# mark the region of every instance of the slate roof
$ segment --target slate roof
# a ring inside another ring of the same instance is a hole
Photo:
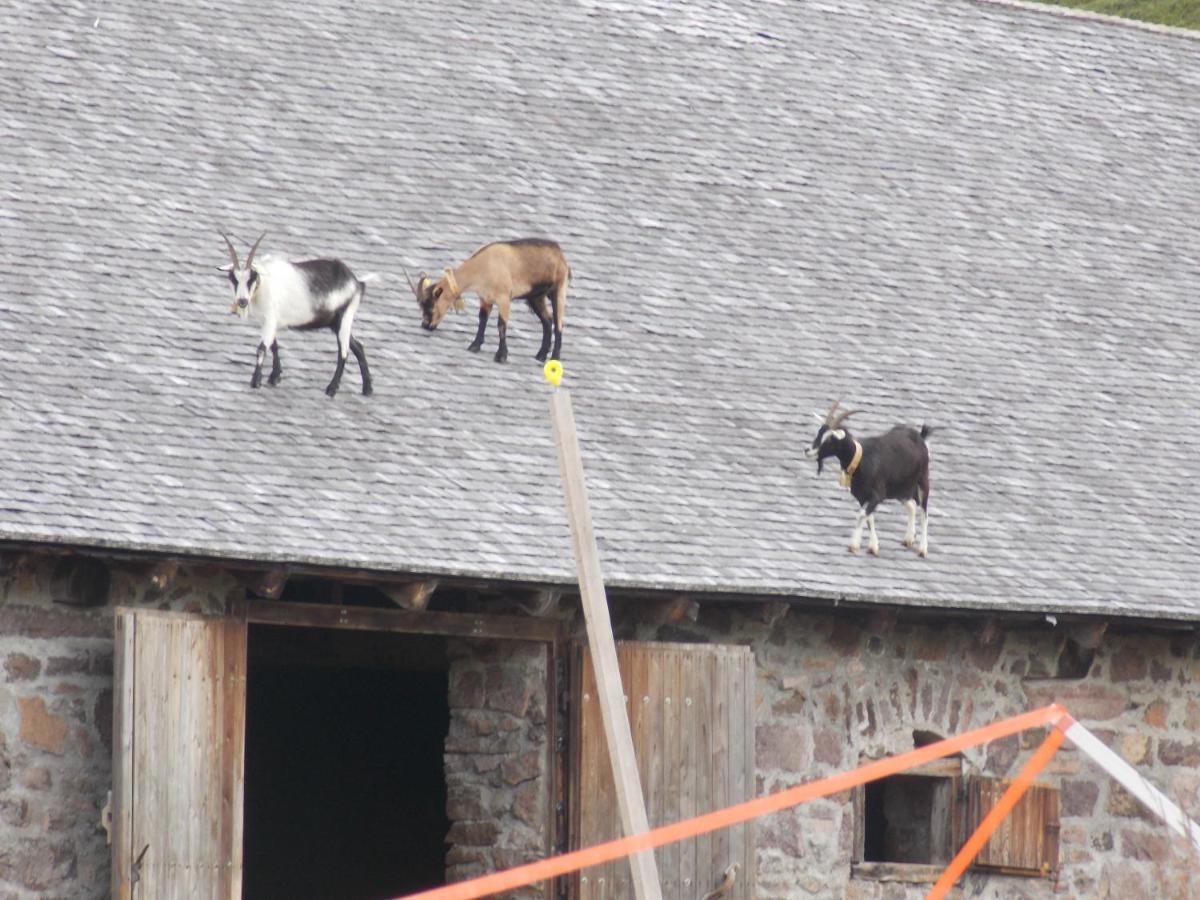
[[[0,23],[0,238],[0,538],[553,583],[575,578],[532,316],[522,307],[512,317],[509,365],[466,351],[476,319],[470,311],[424,334],[400,267],[439,269],[491,239],[539,234],[560,240],[573,267],[564,351],[606,577],[610,586],[815,597],[996,610],[1198,619],[1195,448],[1200,442],[1196,289],[1200,263],[1200,42],[1191,35],[1001,3],[931,0],[788,2],[461,2],[217,4],[27,0]],[[378,393],[362,399],[353,361],[335,402],[322,394],[335,358],[328,333],[281,334],[284,380],[278,389],[248,389],[256,331],[230,315],[220,228],[288,255],[338,254],[358,273],[379,272],[358,319]],[[880,512],[881,559],[846,553],[854,501],[800,456],[814,429],[810,414],[838,397],[861,409],[855,429],[866,434],[902,421],[935,423],[929,560],[900,548],[905,513],[894,504]]]

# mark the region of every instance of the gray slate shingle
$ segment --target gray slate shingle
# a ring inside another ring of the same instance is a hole
[[[578,2],[545,14],[539,4],[256,4],[255,10],[207,2],[30,2],[5,16],[0,71],[0,326],[6,365],[0,397],[0,537],[542,582],[574,580],[543,383],[532,359],[540,332],[527,310],[515,312],[507,367],[467,352],[475,315],[452,318],[434,335],[423,334],[400,270],[451,265],[486,240],[531,234],[557,237],[574,267],[564,348],[606,576],[611,585],[830,597],[979,608],[1200,619],[1199,569],[1185,511],[1200,507],[1193,460],[1200,433],[1193,369],[1200,337],[1194,294],[1200,258],[1200,42],[1193,37],[1000,4],[926,0],[695,4]],[[335,349],[328,334],[283,334],[284,384],[252,393],[247,386],[257,334],[227,313],[220,228],[293,255],[339,254],[359,273],[382,272],[358,318],[378,393],[364,401],[352,363],[335,403],[323,396]],[[799,458],[816,410],[839,396],[862,408],[857,427],[867,433],[903,421],[935,423],[930,560],[901,551],[903,512],[881,513],[882,560],[846,554],[853,501]]]

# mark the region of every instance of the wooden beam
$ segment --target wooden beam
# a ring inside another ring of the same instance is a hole
[[[552,642],[560,637],[559,627],[556,622],[522,617],[365,608],[255,600],[248,600],[246,604],[246,620],[251,623],[306,627],[369,630],[488,639],[510,639]]]
[[[381,586],[381,590],[398,606],[404,609],[416,611],[422,611],[426,609],[431,598],[439,583],[438,579],[427,579],[400,585],[387,585]]]
[[[627,836],[647,832],[649,827],[623,691],[596,541],[589,511],[581,457],[569,392],[557,388],[550,396],[550,407],[587,632],[595,674],[598,698],[613,774],[622,826]],[[636,897],[640,900],[661,900],[662,894],[653,850],[644,850],[629,857]]]

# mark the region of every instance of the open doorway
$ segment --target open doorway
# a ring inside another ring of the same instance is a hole
[[[447,830],[444,744],[449,722],[447,657],[444,637],[267,625],[249,626],[245,750],[244,897],[258,900],[338,897],[350,900],[390,897],[444,884]]]

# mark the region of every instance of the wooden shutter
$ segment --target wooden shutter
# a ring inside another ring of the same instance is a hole
[[[976,867],[1016,874],[1049,874],[1057,870],[1059,839],[1059,791],[1051,787],[1034,785],[1030,787],[982,849],[975,862]],[[1011,782],[977,776],[968,779],[967,812],[967,834],[972,833],[1004,793]]]
[[[245,711],[246,629],[244,618],[208,618],[189,614],[120,609],[116,611],[115,670],[113,896],[119,900],[167,900],[177,897],[241,900],[243,767]]]
[[[617,652],[650,827],[668,824],[754,797],[754,659],[748,647],[621,642]],[[591,662],[587,649],[577,644],[572,672],[571,847],[579,848],[622,836]],[[753,823],[747,823],[658,849],[656,855],[664,899],[695,900],[719,884],[725,867],[735,862],[742,864],[729,900],[754,897],[755,859]],[[627,860],[586,869],[573,880],[576,898],[625,898],[634,896]]]

